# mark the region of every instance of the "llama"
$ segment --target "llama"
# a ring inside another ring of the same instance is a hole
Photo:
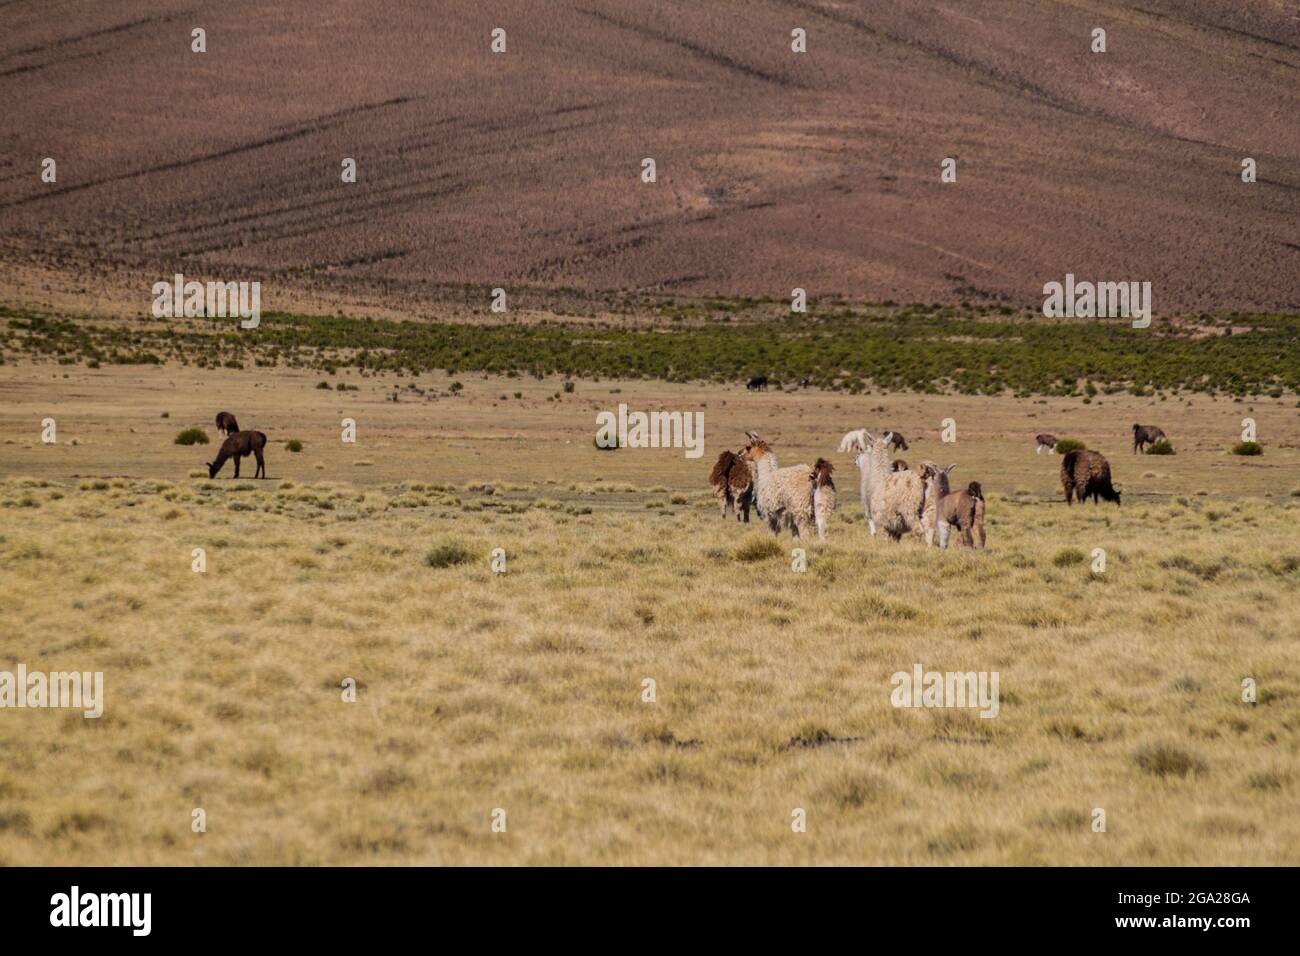
[[[877,438],[864,430],[867,445],[858,452],[855,462],[861,473],[860,489],[870,530],[873,537],[879,528],[897,542],[906,532],[921,537],[925,534],[922,522],[926,486],[920,475],[913,471],[895,472],[891,470],[890,450],[893,436],[889,433]]]
[[[1061,468],[1061,479],[1066,495],[1067,505],[1072,505],[1072,497],[1076,496],[1082,505],[1091,494],[1096,505],[1102,498],[1120,505],[1121,492],[1113,488],[1109,463],[1100,453],[1088,450],[1077,449],[1069,452],[1063,457]]]
[[[815,526],[813,484],[808,478],[812,470],[807,464],[781,468],[766,442],[752,432],[747,432],[749,442],[740,453],[740,458],[748,464],[753,482],[755,507],[772,532],[779,535],[783,528],[788,528],[796,538],[809,537]]]
[[[265,434],[259,431],[239,431],[227,438],[223,443],[215,461],[207,463],[211,480],[220,471],[227,459],[234,458],[234,477],[238,479],[240,470],[240,459],[251,454],[255,456],[257,464],[254,478],[266,478],[263,452],[267,440]]]
[[[768,380],[766,376],[760,375],[751,378],[748,382],[746,387],[750,391],[757,391],[759,390],[766,391],[768,387]]]
[[[240,430],[239,426],[233,414],[225,411],[221,411],[215,416],[216,428],[219,433],[224,433],[228,435],[234,434]]]
[[[1040,454],[1045,449],[1050,451],[1054,450],[1058,440],[1056,436],[1046,433],[1041,433],[1035,436],[1036,446],[1036,454]]]
[[[728,450],[721,453],[710,474],[710,481],[720,505],[721,515],[725,519],[730,508],[734,512],[738,521],[749,522],[749,514],[753,496],[753,487],[749,466],[735,454]]]
[[[827,527],[836,505],[836,491],[831,476],[834,466],[826,459],[818,458],[809,477],[811,483],[814,514],[818,537],[823,540],[827,537]]]
[[[957,547],[985,547],[984,518],[984,500],[980,483],[971,481],[966,489],[954,493],[950,491],[948,477],[957,465],[951,464],[941,469],[932,462],[924,462],[922,472],[927,488],[923,519],[927,546],[933,544],[934,531],[938,531],[940,549],[946,549],[952,528],[958,528]]]
[[[1146,445],[1167,440],[1165,433],[1158,427],[1133,424],[1133,431],[1134,440],[1133,447],[1134,454],[1144,450]]]
[[[839,453],[854,453],[867,447],[869,442],[868,431],[864,428],[848,432],[843,435],[838,448]],[[909,446],[901,433],[890,431],[891,441],[894,447],[899,450],[908,450]]]

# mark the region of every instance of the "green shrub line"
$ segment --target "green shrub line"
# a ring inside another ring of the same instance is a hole
[[[1263,451],[1263,447],[1259,442],[1253,441],[1242,441],[1233,446],[1231,450],[1231,454],[1239,456],[1255,456],[1262,455]]]
[[[1141,396],[1171,392],[1279,397],[1300,391],[1300,315],[1200,317],[1199,327],[1246,326],[1235,334],[1192,335],[1192,330],[1172,323],[1142,331],[1110,320],[1050,320],[1034,315],[915,305],[878,311],[841,308],[785,318],[734,319],[720,300],[694,309],[691,325],[676,321],[680,311],[656,322],[575,324],[562,321],[493,325],[265,313],[257,330],[245,330],[226,320],[142,319],[129,325],[0,307],[0,344],[6,364],[24,354],[43,360],[111,364],[154,364],[170,360],[206,368],[268,366],[318,369],[329,375],[348,368],[366,375],[380,372],[560,376],[564,379],[650,379],[674,382],[737,383],[762,373],[777,387],[808,377],[814,387],[857,394],[869,389],[931,393],[1046,395],[1104,398],[1122,391]]]
[[[1064,455],[1073,450],[1082,450],[1086,448],[1085,443],[1079,440],[1066,438],[1058,440],[1053,450],[1058,454]]]

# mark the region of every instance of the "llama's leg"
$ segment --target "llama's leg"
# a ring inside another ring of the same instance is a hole
[[[234,476],[236,479],[239,478],[240,472],[240,467],[241,455],[235,455],[233,459],[234,463]]]
[[[950,526],[947,521],[941,520],[938,522],[939,544],[940,549],[947,549],[948,543],[950,532]]]
[[[986,547],[986,542],[984,524],[982,519],[977,519],[974,525],[974,537],[978,548],[983,549]]]
[[[257,464],[257,468],[255,472],[255,478],[266,478],[263,453],[259,448],[255,453]]]

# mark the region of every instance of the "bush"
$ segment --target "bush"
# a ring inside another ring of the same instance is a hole
[[[1053,559],[1053,564],[1058,567],[1066,567],[1082,563],[1086,560],[1086,556],[1081,550],[1074,548],[1067,548],[1057,552]]]
[[[575,389],[575,383],[571,381],[565,381],[563,384],[563,391],[566,393],[573,393]]]
[[[462,543],[454,540],[449,540],[436,545],[425,557],[425,564],[430,567],[437,568],[445,568],[467,563],[475,559],[475,553]]]
[[[733,550],[732,555],[733,559],[740,562],[749,563],[765,560],[781,556],[784,552],[782,547],[774,537],[755,537],[747,540]]]
[[[1262,446],[1259,442],[1253,441],[1245,441],[1235,444],[1231,450],[1231,454],[1239,456],[1257,456],[1262,454],[1263,450]]]
[[[317,383],[319,384],[315,387],[318,389],[330,390],[331,388],[330,384],[323,380]]]
[[[199,428],[190,428],[182,431],[178,434],[174,440],[175,444],[183,445],[208,444],[210,440],[205,431]]]
[[[1174,449],[1168,440],[1162,440],[1146,446],[1145,454],[1152,455],[1174,455]]]
[[[292,439],[286,442],[285,447],[286,450],[293,453],[300,453],[303,449],[303,443],[297,439]]]
[[[1054,450],[1057,454],[1064,455],[1070,451],[1075,450],[1082,450],[1086,448],[1085,443],[1078,440],[1065,438],[1067,439],[1060,439],[1055,446]]]

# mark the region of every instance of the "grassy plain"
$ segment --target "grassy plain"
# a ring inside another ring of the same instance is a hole
[[[0,712],[0,863],[514,863],[1293,864],[1300,860],[1300,710],[1300,454],[1293,398],[1032,398],[773,392],[751,395],[738,386],[579,381],[571,394],[555,379],[453,376],[337,373],[358,391],[320,390],[318,370],[33,364],[22,359],[0,367],[0,669],[103,670],[107,701],[99,721],[52,709]],[[981,480],[989,497],[989,550],[975,555],[870,539],[856,501],[857,473],[834,449],[843,430],[868,424],[900,428],[914,444],[905,458],[960,462],[955,478]],[[771,439],[784,465],[825,456],[835,461],[841,502],[827,543],[810,543],[808,572],[791,571],[790,539],[720,519],[706,485],[710,461],[749,427]],[[693,462],[677,450],[597,451],[592,445],[596,409],[703,409],[708,450]],[[998,670],[1000,716],[982,720],[969,711],[893,709],[889,677],[918,663],[931,670]],[[1032,434],[1044,430],[1079,438],[1110,456],[1125,506],[1065,508],[1057,484],[1058,457],[1033,454]],[[205,427],[219,408],[269,435],[269,481],[193,476],[216,447],[172,444],[182,428]],[[1161,424],[1179,454],[1134,458],[1125,432],[1134,420]],[[1257,420],[1264,456],[1227,456],[1246,414]],[[957,420],[957,444],[939,443],[940,421]],[[340,442],[341,418],[357,420],[357,444]],[[42,418],[56,418],[57,444],[40,443]],[[1259,683],[1258,703],[1240,701],[1244,677]],[[808,832],[791,832],[792,809],[807,810]],[[207,811],[207,833],[190,832],[193,808]],[[1088,555],[1106,549],[1107,571],[1092,575]],[[492,549],[506,549],[507,573],[490,571]],[[194,547],[207,550],[207,573],[190,570]],[[341,700],[344,677],[359,682],[357,702]],[[507,832],[491,832],[493,809],[507,810]],[[1091,831],[1093,808],[1107,811],[1106,833]],[[469,561],[432,567],[461,546]],[[642,701],[644,678],[656,680],[656,702]]]

